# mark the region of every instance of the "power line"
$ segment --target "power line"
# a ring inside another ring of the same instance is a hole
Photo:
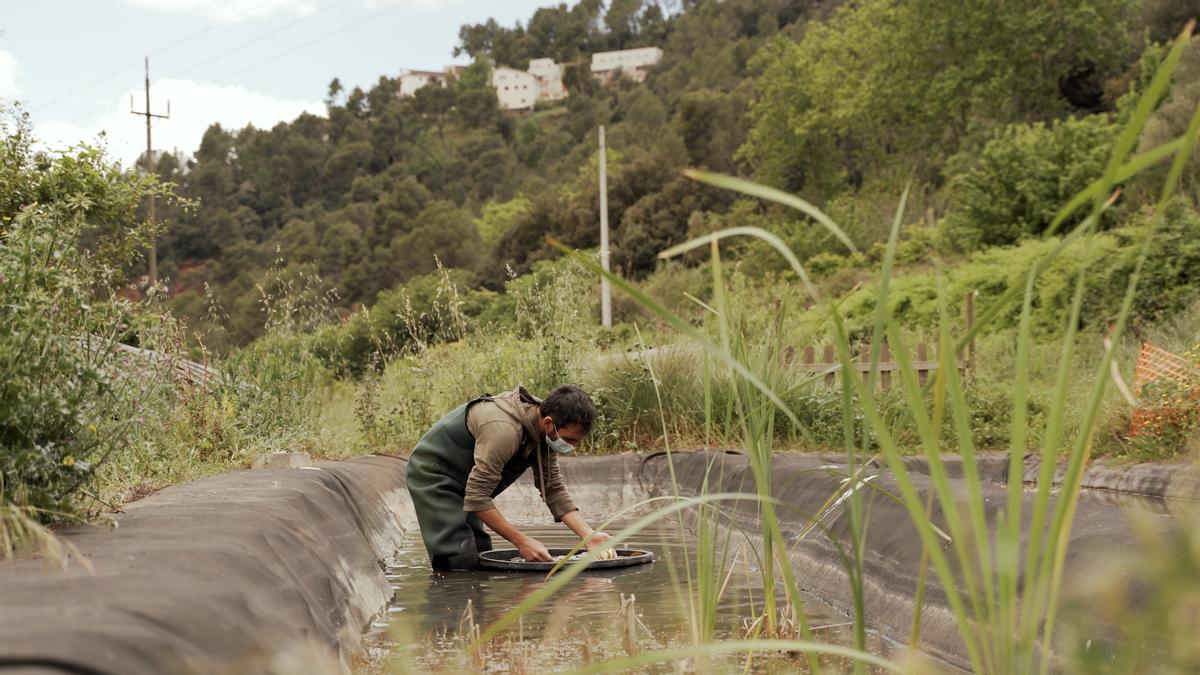
[[[400,8],[401,4],[389,4],[385,8],[359,20],[343,26],[333,31],[326,33],[304,43],[237,71],[215,81],[217,83],[223,83],[233,78],[308,47],[316,43],[335,36],[353,28],[368,22],[382,15]]]
[[[313,13],[294,20],[282,26],[207,59],[174,73],[171,77],[180,77],[195,70],[243,49],[253,45],[303,22],[313,18],[347,2],[349,0],[337,0]]]
[[[301,17],[285,24],[274,30],[269,31],[247,42],[243,42],[237,46],[226,50],[210,58],[187,67],[183,70],[174,73],[167,77],[180,77],[195,70],[200,67],[210,64],[212,61],[216,61],[222,59],[228,55],[251,46],[268,38],[290,28],[295,25],[329,11],[330,10],[335,7],[346,4],[347,0],[338,0],[329,5],[326,5],[315,12],[304,17]],[[69,120],[68,119],[66,124],[73,124],[80,120],[86,119],[91,117],[97,113],[109,107],[111,103],[101,103],[100,106],[97,106],[77,115]],[[295,48],[279,55],[272,56],[272,58],[265,61],[260,61],[258,64],[245,69],[250,71],[253,68],[275,59],[280,58],[284,55],[294,52]],[[310,42],[304,44],[304,47],[313,42],[317,42],[340,31],[341,29],[332,34],[328,34],[321,36]],[[246,70],[235,73],[223,79],[217,80],[217,83],[225,82],[223,81],[237,76]],[[391,5],[384,11],[393,10],[399,5]],[[378,12],[370,17],[368,19],[373,18],[385,12]],[[260,2],[260,4],[253,7],[265,6],[265,2]],[[127,70],[128,66],[120,69],[123,71]],[[364,22],[358,22],[363,24],[367,19],[364,19]],[[215,28],[215,26],[210,26],[210,28]],[[115,71],[114,74],[121,71]],[[133,64],[137,64],[135,60]]]
[[[292,21],[278,28],[274,29],[198,63],[189,66],[183,70],[174,73],[167,77],[180,77],[201,67],[266,39],[298,24],[321,14],[338,6],[345,4],[348,0],[337,0],[313,13]],[[105,103],[86,111],[69,120],[66,124],[73,124],[96,114],[110,107],[110,103]],[[204,33],[217,26],[213,26],[185,39],[185,41]],[[242,14],[244,14],[264,5],[271,0],[267,1],[254,6]],[[105,77],[107,78],[129,68],[127,66]],[[180,41],[175,46],[184,42]],[[392,4],[392,8],[397,6]]]
[[[35,112],[43,110],[70,98],[99,84],[105,82],[137,65],[140,59],[136,59],[80,87],[59,96],[49,101],[38,105],[31,110]],[[220,24],[213,24],[201,30],[197,31],[147,54],[147,57],[160,55],[206,34],[216,29],[224,26]],[[271,3],[275,0],[264,0],[235,15],[233,19],[239,19]]]
[[[240,75],[272,62],[373,20],[402,6],[401,4],[389,4],[382,9],[363,18],[345,25],[300,44],[213,81],[217,84],[226,82]],[[72,124],[108,108],[110,104],[105,103],[79,115],[69,120],[66,124]],[[224,53],[181,72],[186,72],[224,56]],[[332,9],[335,5],[342,4],[348,0],[340,0],[324,9]],[[228,51],[235,51],[249,45],[245,44]],[[268,35],[264,35],[258,39],[264,39]],[[183,73],[175,73],[175,78]]]

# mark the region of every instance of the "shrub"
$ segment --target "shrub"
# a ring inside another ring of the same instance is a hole
[[[1156,322],[1182,310],[1195,299],[1200,288],[1200,215],[1185,199],[1175,199],[1161,213],[1162,221],[1151,247],[1148,262],[1143,271],[1135,299],[1134,312],[1143,321]],[[1126,265],[1132,266],[1133,258],[1146,229],[1151,225],[1155,215],[1152,211],[1144,211],[1127,231],[1117,231],[1123,240],[1129,260]]]
[[[987,143],[978,159],[959,156],[954,163],[968,167],[951,173],[950,188],[950,212],[946,220],[950,240],[963,250],[973,250],[981,247],[1014,244],[1026,237],[1042,234],[1050,224],[1058,208],[1102,174],[1117,127],[1100,114],[1077,119],[1073,118],[1052,123],[1016,124],[1006,127]]]
[[[0,126],[1,194],[7,195],[0,212],[0,397],[0,474],[3,478],[0,508],[18,507],[43,520],[72,516],[76,511],[75,495],[91,480],[97,466],[125,442],[124,434],[148,414],[144,404],[158,396],[164,365],[122,351],[119,343],[152,344],[157,322],[142,321],[138,307],[115,296],[113,285],[147,240],[150,228],[135,217],[141,195],[154,188],[152,183],[119,174],[98,151],[82,147],[54,157],[33,157],[22,122],[14,132]]]

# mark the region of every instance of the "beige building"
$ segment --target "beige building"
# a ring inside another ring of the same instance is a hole
[[[594,77],[604,84],[609,84],[620,72],[639,82],[644,81],[648,70],[658,63],[663,55],[663,51],[657,47],[642,48],[596,53],[592,55],[591,70]]]
[[[565,99],[568,94],[563,82],[563,67],[550,58],[539,58],[530,61],[528,70],[538,81],[539,100],[556,101]]]
[[[431,84],[435,84],[439,86],[445,86],[448,76],[447,72],[439,71],[404,70],[399,79],[400,86],[399,97],[411,97],[420,89]]]
[[[507,67],[497,67],[492,70],[491,85],[496,91],[500,106],[507,110],[528,110],[533,108],[540,96],[540,87],[538,78],[529,72]]]

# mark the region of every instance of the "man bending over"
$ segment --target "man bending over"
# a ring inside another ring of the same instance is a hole
[[[479,568],[479,554],[492,549],[491,538],[483,528],[484,524],[513,544],[527,561],[551,561],[545,546],[510,523],[491,501],[527,470],[533,469],[534,482],[556,522],[562,522],[587,543],[588,551],[609,539],[609,535],[594,531],[580,514],[564,486],[557,461],[559,454],[573,451],[591,430],[597,416],[590,397],[578,386],[562,384],[540,402],[522,386],[504,395],[479,397],[452,410],[430,428],[417,443],[406,467],[406,482],[432,566],[435,570],[463,570]]]

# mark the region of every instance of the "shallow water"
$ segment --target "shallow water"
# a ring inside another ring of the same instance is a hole
[[[507,646],[472,666],[491,672],[540,671],[626,655],[630,648],[628,610],[621,614],[622,596],[634,596],[636,649],[644,651],[691,644],[685,558],[692,555],[692,542],[671,527],[643,531],[621,546],[653,550],[659,557],[654,563],[624,568],[583,572],[550,600],[524,617],[495,642]],[[463,618],[469,603],[475,625],[486,627],[543,585],[544,573],[497,571],[440,573],[431,571],[420,538],[414,533],[403,550],[387,566],[388,578],[395,592],[389,611],[374,623],[367,637],[379,656],[385,651],[409,668],[452,671],[464,666],[461,635],[471,630]],[[731,538],[723,592],[717,613],[716,632],[717,639],[745,638],[762,606],[762,581],[749,549]],[[811,597],[806,597],[806,614],[820,639],[844,643],[848,620]],[[549,547],[573,545],[579,540],[563,526],[522,527]],[[496,548],[510,548],[504,539],[493,537]],[[783,588],[776,590],[780,605],[784,605]],[[620,523],[607,527],[610,532],[620,531]]]

